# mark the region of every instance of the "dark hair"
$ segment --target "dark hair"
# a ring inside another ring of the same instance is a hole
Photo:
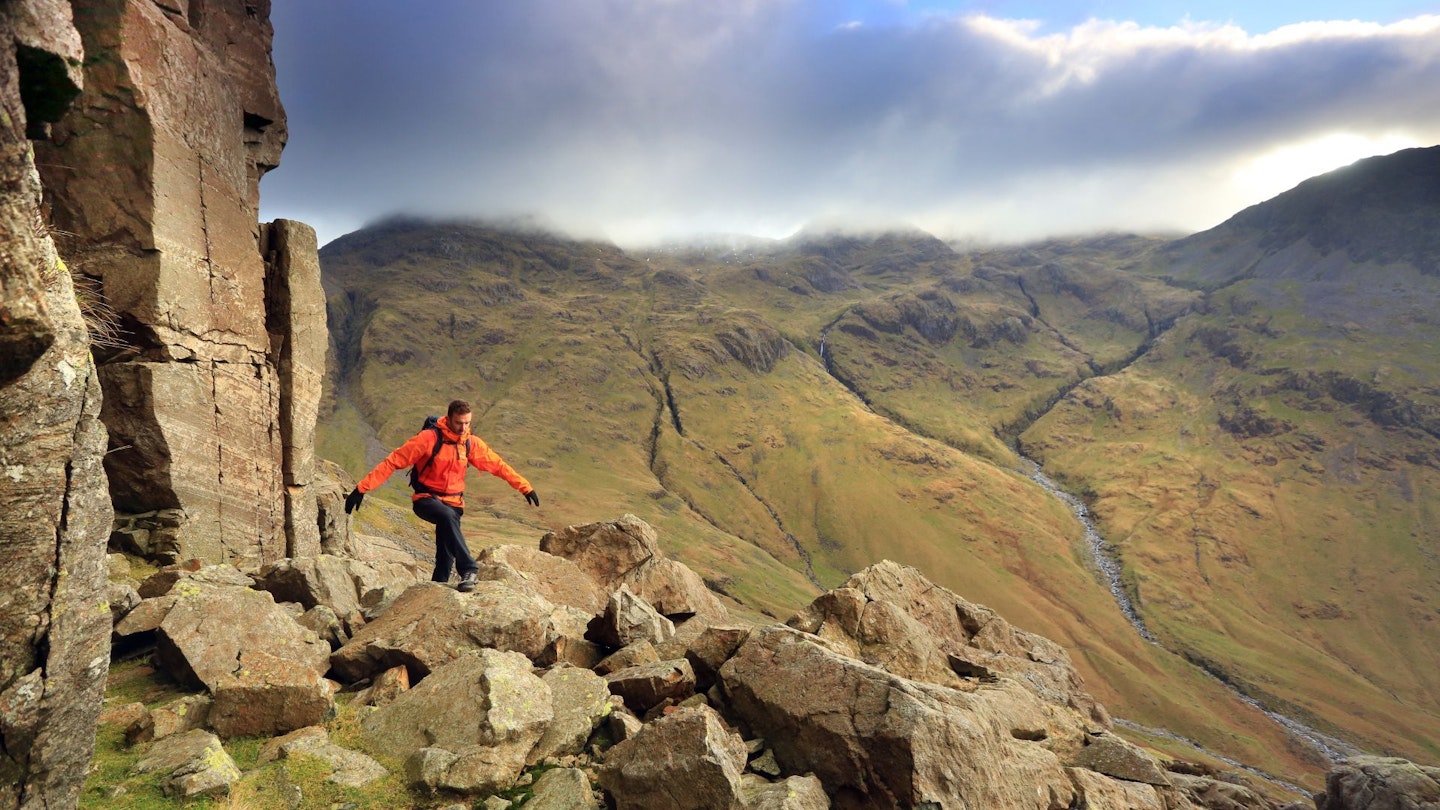
[[[468,414],[472,412],[471,407],[467,401],[457,399],[451,402],[448,407],[447,413],[447,417],[455,417],[453,416]]]

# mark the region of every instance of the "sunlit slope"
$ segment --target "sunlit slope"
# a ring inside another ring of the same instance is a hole
[[[886,557],[917,565],[934,579],[1073,650],[1093,692],[1117,714],[1151,726],[1162,726],[1295,781],[1312,780],[1323,768],[1289,753],[1279,729],[1183,662],[1140,640],[1088,566],[1077,525],[1060,504],[1013,470],[1009,451],[994,430],[1018,410],[1002,395],[960,408],[919,395],[904,401],[860,374],[848,382],[879,407],[877,414],[826,368],[817,346],[823,330],[852,308],[883,306],[889,296],[943,293],[961,307],[1026,311],[1029,303],[1005,284],[977,279],[970,264],[933,240],[885,239],[786,248],[740,261],[691,256],[628,257],[611,246],[472,227],[393,223],[346,237],[325,249],[324,262],[336,343],[336,408],[322,427],[322,447],[335,448],[357,475],[456,395],[475,403],[477,431],[537,485],[545,508],[536,512],[497,480],[472,484],[466,520],[477,542],[535,542],[543,530],[633,512],[658,526],[666,551],[696,568],[712,585],[753,607],[783,617],[857,569]],[[1056,396],[1074,378],[1033,373],[1021,362],[1012,385],[1026,389],[1024,402]],[[872,348],[887,369],[915,361],[908,325]],[[1085,350],[1037,327],[1044,363],[1063,356],[1075,368],[1088,368]],[[1010,362],[999,343],[985,357],[935,354],[957,373],[972,373],[969,363]],[[827,271],[795,278],[765,268],[798,261]],[[399,476],[379,496],[402,502],[408,493]],[[929,380],[920,372],[896,392],[919,391]],[[1113,353],[1135,350],[1117,340]]]
[[[1198,284],[1223,284],[1126,373],[1082,385],[1023,437],[1028,448],[1075,488],[1090,494],[1108,539],[1117,544],[1146,621],[1164,638],[1272,705],[1362,746],[1433,761],[1440,752],[1440,352],[1440,277],[1419,251],[1440,221],[1440,150],[1411,150],[1312,181],[1221,226],[1177,245],[1149,271]],[[1407,181],[1375,185],[1399,166]],[[1390,212],[1382,228],[1373,225],[1376,210]],[[1417,173],[1433,182],[1410,185]]]

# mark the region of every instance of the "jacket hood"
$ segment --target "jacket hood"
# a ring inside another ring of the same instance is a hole
[[[468,432],[463,434],[458,433],[451,429],[448,420],[448,415],[438,420],[437,425],[441,431],[445,441],[452,443],[457,443],[463,440],[466,436],[470,435]]]

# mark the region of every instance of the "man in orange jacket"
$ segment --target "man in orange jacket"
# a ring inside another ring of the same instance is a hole
[[[467,593],[476,587],[478,567],[462,534],[460,520],[464,510],[463,496],[467,467],[471,466],[501,478],[522,494],[530,505],[539,507],[539,498],[531,484],[479,438],[470,433],[472,414],[468,402],[457,400],[450,402],[446,416],[437,421],[435,429],[427,427],[391,453],[360,481],[346,498],[345,509],[347,515],[360,506],[365,494],[382,484],[397,470],[413,466],[411,485],[416,491],[412,498],[412,509],[421,519],[436,525],[436,555],[432,581],[447,583],[453,566],[462,577],[457,589]],[[437,429],[441,444],[436,452]]]

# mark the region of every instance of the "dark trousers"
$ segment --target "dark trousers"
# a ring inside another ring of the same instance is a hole
[[[426,497],[413,501],[413,511],[420,518],[436,526],[436,544],[435,565],[431,581],[448,582],[453,567],[462,575],[478,571],[478,567],[462,534],[460,521],[464,509],[451,506],[434,497]]]

